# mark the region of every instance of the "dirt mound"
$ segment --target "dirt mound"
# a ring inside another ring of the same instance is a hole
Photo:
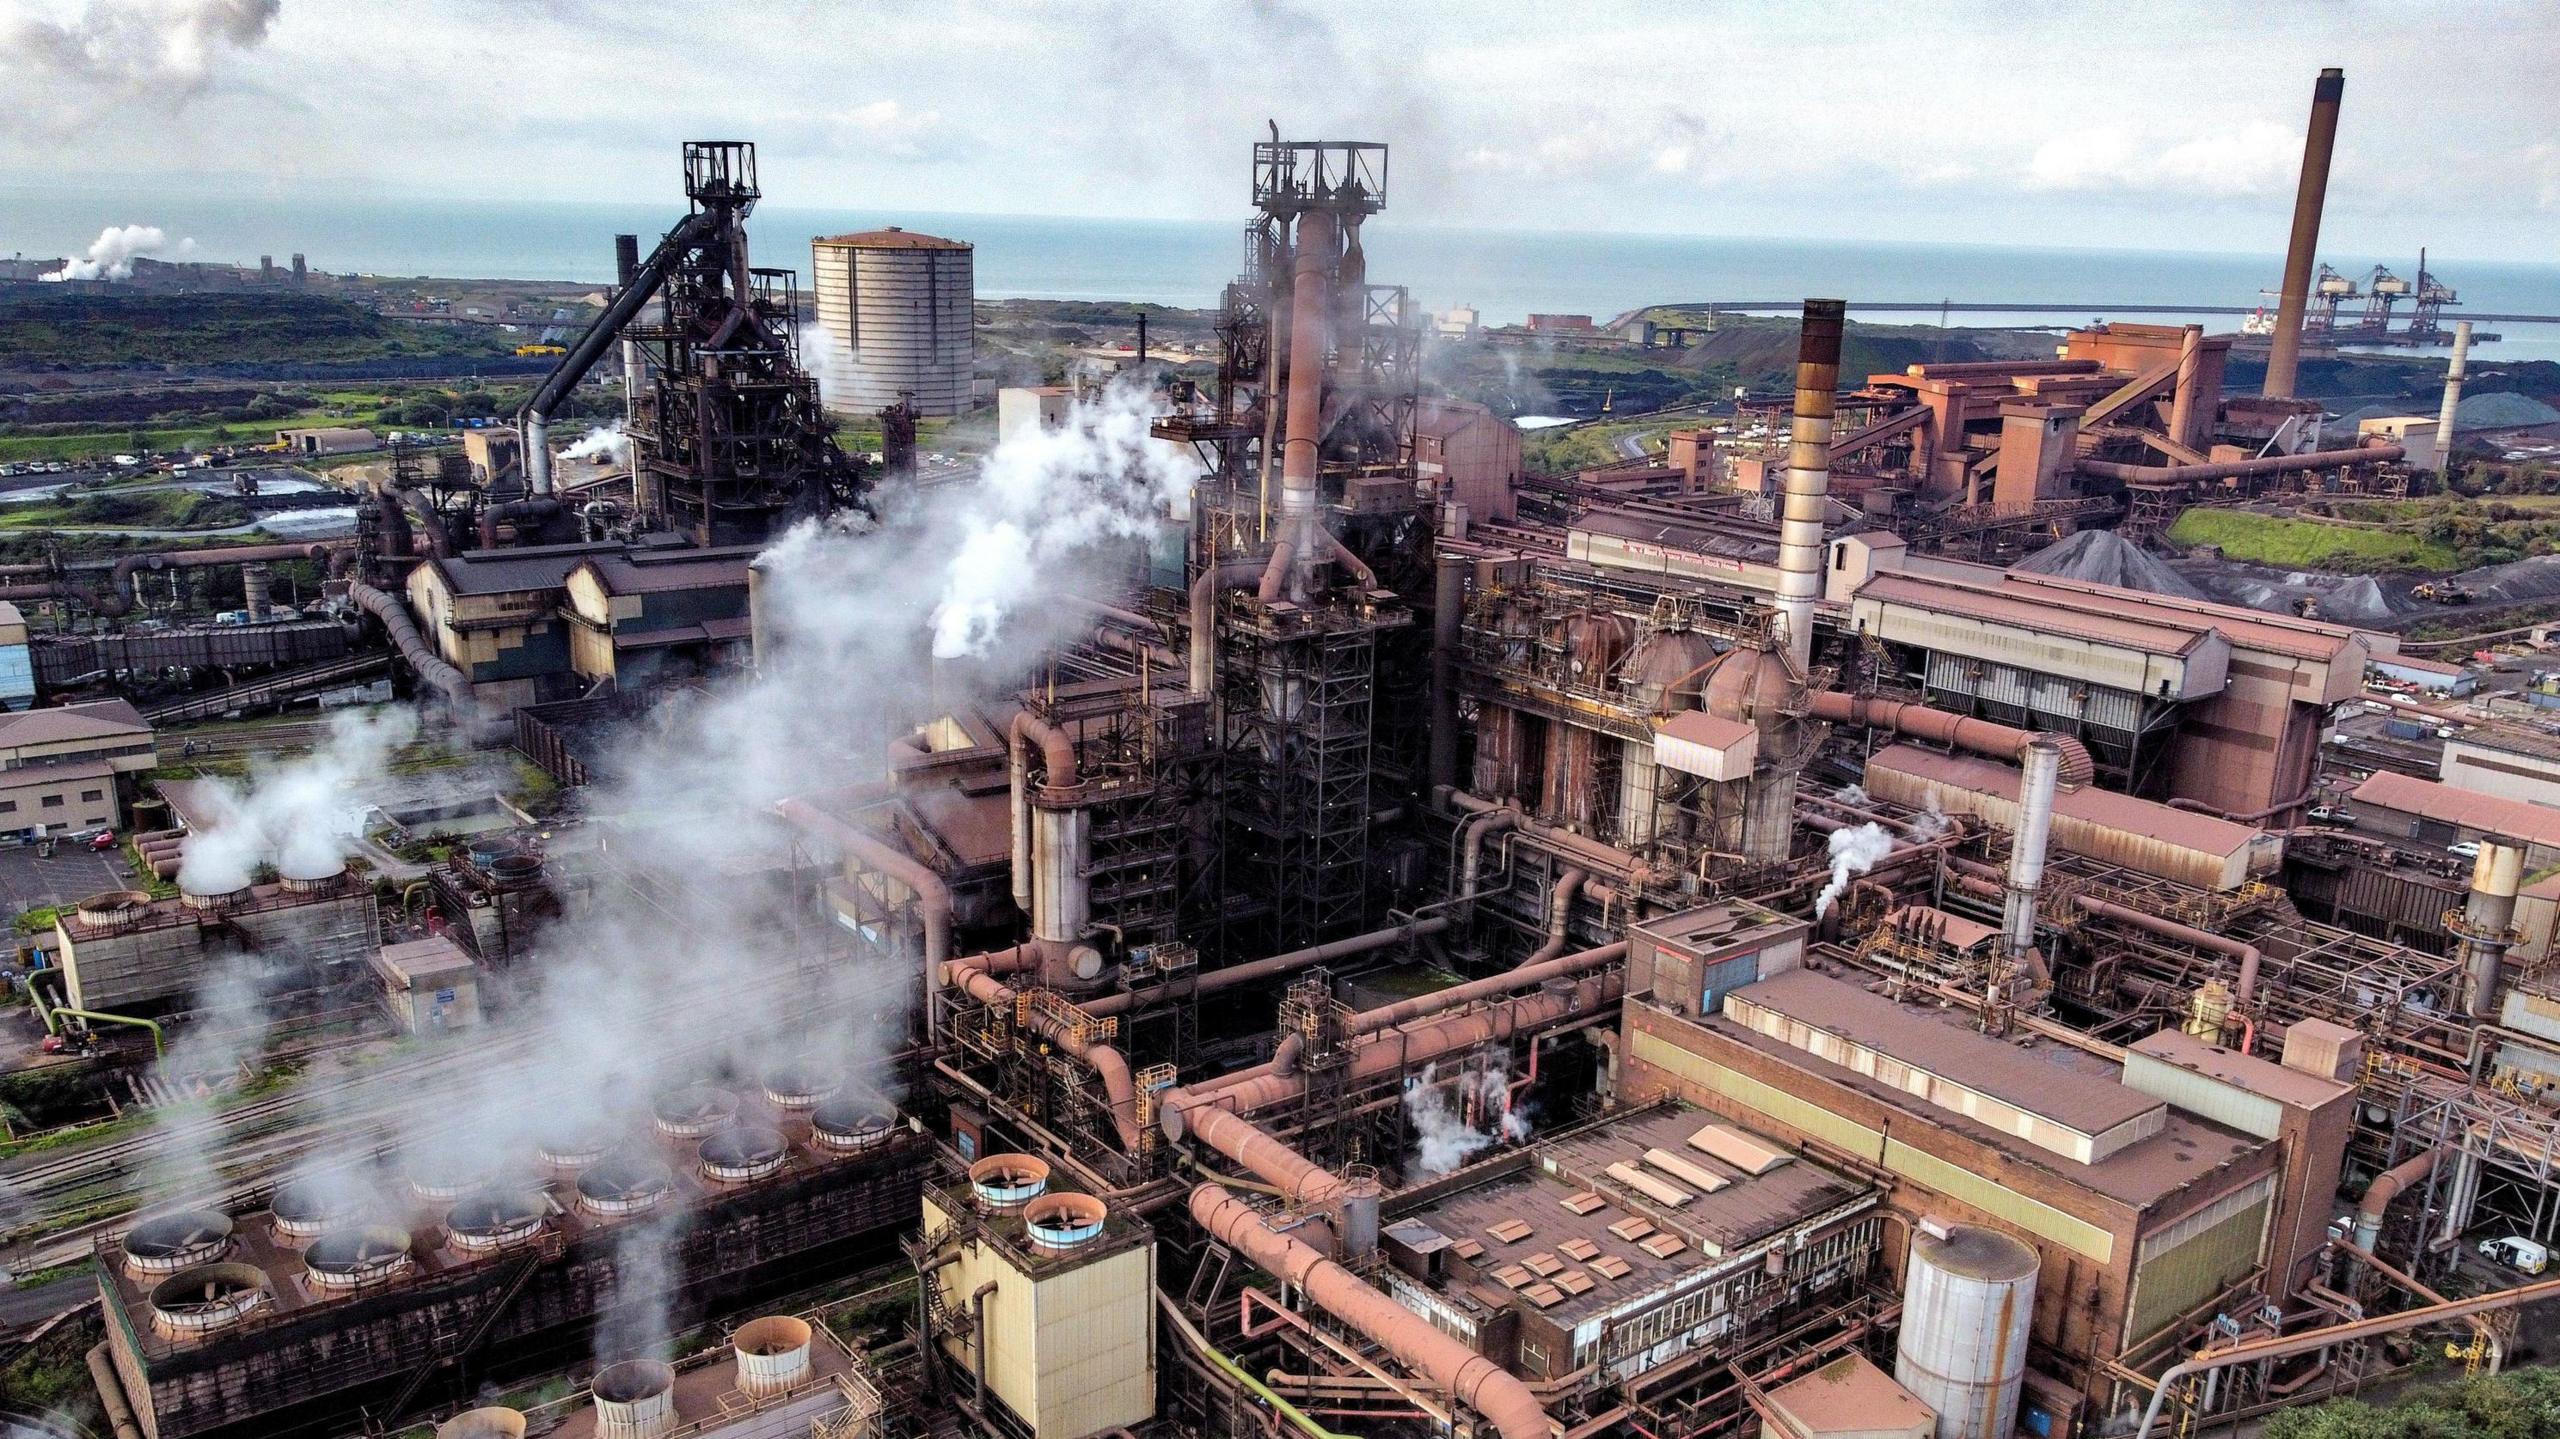
[[[2479,568],[2464,572],[2456,578],[2473,593],[2475,605],[2513,604],[2560,598],[2560,556],[2537,556],[2510,563]]]
[[[2314,604],[2314,617],[2324,620],[2352,624],[2383,624],[2397,618],[2398,613],[2378,580],[2370,576],[2351,579],[2321,594]]]
[[[2087,529],[2036,553],[2013,567],[2020,571],[2189,599],[2201,600],[2209,597],[2163,561],[2112,531]]]

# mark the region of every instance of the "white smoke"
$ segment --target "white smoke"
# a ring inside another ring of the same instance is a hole
[[[179,241],[173,250],[167,232],[156,226],[138,224],[106,227],[83,257],[67,259],[63,269],[38,276],[41,281],[96,280],[122,281],[131,278],[136,258],[174,253],[181,256],[193,253],[196,243],[190,238]]]
[[[1826,914],[1854,877],[1867,872],[1894,850],[1893,837],[1879,824],[1870,822],[1833,831],[1828,838],[1830,881],[1816,898],[1814,909],[1817,920]]]
[[[210,967],[205,984],[189,999],[187,1023],[178,1027],[158,1070],[165,1087],[176,1092],[177,1101],[156,1111],[153,1119],[162,1141],[151,1153],[145,1189],[162,1194],[200,1194],[218,1186],[216,1162],[225,1139],[214,1119],[218,1098],[262,1056],[269,1028],[267,998],[286,976],[286,966],[252,953]]]
[[[262,44],[280,11],[282,0],[89,0],[64,19],[41,18],[25,5],[0,6],[0,67],[10,75],[12,118],[44,131],[79,137],[90,150],[102,132],[140,132],[148,127],[141,109],[173,114],[212,86],[225,62]]]
[[[1853,807],[1864,808],[1871,807],[1874,799],[1862,784],[1853,782],[1839,788],[1834,796],[1839,802]]]
[[[944,567],[944,590],[934,613],[933,653],[937,658],[987,657],[999,635],[1026,603],[1051,588],[1045,577],[1109,541],[1142,539],[1153,531],[1202,471],[1188,452],[1149,437],[1152,407],[1147,389],[1135,382],[1111,386],[1095,401],[1076,406],[1060,427],[1033,427],[1000,447],[990,457],[970,502],[956,517],[962,542]]]
[[[1403,1102],[1416,1149],[1409,1167],[1415,1177],[1437,1177],[1455,1171],[1480,1152],[1500,1142],[1521,1142],[1531,1134],[1531,1123],[1525,1108],[1506,1108],[1510,1080],[1507,1052],[1492,1048],[1466,1060],[1459,1072],[1444,1084],[1439,1079],[1435,1062],[1404,1081]]]
[[[751,1092],[778,1063],[816,1058],[862,1089],[895,1099],[891,1060],[907,1041],[921,982],[916,958],[854,941],[814,892],[834,857],[771,817],[775,801],[879,777],[889,736],[910,731],[928,705],[933,642],[947,631],[992,688],[1019,686],[1035,657],[1092,623],[1068,598],[1111,586],[1127,572],[1124,542],[1159,523],[1167,496],[1192,473],[1146,446],[1143,394],[1120,390],[1076,407],[1064,428],[1000,447],[979,486],[881,494],[881,514],[801,524],[759,557],[758,617],[768,639],[756,668],[673,693],[619,736],[582,801],[603,857],[599,884],[534,941],[536,952],[481,980],[497,1030],[475,1041],[472,1064],[438,1072],[432,1087],[348,1084],[313,1093],[327,1121],[405,1153],[463,1149],[494,1173],[525,1175],[543,1139],[574,1131],[635,1140],[657,1154],[647,1106],[661,1092],[698,1081]],[[619,1281],[597,1329],[600,1360],[664,1350],[690,1206],[624,1228],[615,1252]],[[274,852],[270,815],[332,813],[311,796],[313,774],[340,774],[315,757],[300,772],[264,775],[246,792],[229,796],[228,822],[189,842],[188,879],[223,865],[240,874]],[[360,1153],[332,1153],[311,1165],[360,1188],[370,1169]],[[968,573],[973,558],[992,552],[1028,557],[1029,568],[997,577]]]
[[[245,785],[219,779],[203,781],[201,792],[213,818],[187,837],[178,879],[182,891],[221,895],[249,885],[260,864],[273,864],[282,875],[318,879],[336,872],[355,849],[367,807],[360,784],[378,779],[394,752],[418,737],[417,713],[402,706],[369,711],[343,711],[333,716],[322,742],[308,754],[253,770]]]
[[[844,408],[852,398],[845,390],[853,358],[849,350],[827,326],[814,321],[800,323],[796,328],[801,367],[816,380],[822,404],[830,408]]]
[[[617,420],[608,425],[595,428],[561,452],[561,459],[607,461],[617,464],[627,464],[631,455],[630,440],[623,430],[621,422]]]
[[[1916,841],[1924,843],[1939,839],[1955,828],[1955,821],[1945,814],[1939,806],[1934,793],[1928,796],[1925,809],[1907,822],[1910,834]]]

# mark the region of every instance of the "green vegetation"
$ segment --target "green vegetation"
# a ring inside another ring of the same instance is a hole
[[[67,495],[56,499],[0,505],[0,527],[49,530],[67,527],[105,527],[147,529],[214,529],[243,524],[251,518],[249,510],[232,499],[188,489],[158,489],[135,492],[108,492]]]
[[[2281,1409],[2267,1420],[2262,1439],[2560,1439],[2560,1369],[2533,1367],[2413,1389],[2383,1406],[2344,1398],[2312,1406]]]
[[[2374,529],[2228,509],[2191,509],[2182,514],[2168,534],[2173,543],[2185,546],[2216,546],[2230,559],[2279,567],[2368,573],[2403,570],[2451,571],[2465,567],[2464,555],[2455,545],[2397,529]]]
[[[1655,418],[1607,422],[1530,431],[1523,436],[1523,464],[1532,473],[1557,475],[1610,464],[1625,458],[1617,442],[1631,435],[1641,443],[1646,453],[1658,457],[1664,452],[1668,431],[1702,422],[1703,416],[1684,419]]]
[[[452,356],[492,357],[511,353],[514,339],[486,326],[425,324],[386,318],[355,304],[323,296],[220,293],[53,294],[44,287],[25,287],[24,292],[0,299],[0,351],[31,363],[92,364],[293,364]]]
[[[60,1325],[43,1340],[15,1354],[0,1371],[0,1410],[36,1415],[58,1414],[83,1426],[78,1432],[92,1432],[87,1426],[97,1421],[99,1406],[85,1356],[103,1337],[103,1321],[94,1315]]]

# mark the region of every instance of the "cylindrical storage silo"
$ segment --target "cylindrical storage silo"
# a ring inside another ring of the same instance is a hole
[[[817,319],[832,352],[808,353],[818,337],[803,335],[803,367],[824,377],[825,401],[831,411],[868,417],[910,395],[920,417],[950,416],[969,408],[975,363],[973,248],[970,244],[891,227],[818,239],[812,243]]]
[[[625,1360],[599,1369],[591,1385],[597,1439],[652,1439],[676,1427],[678,1417],[674,1392],[675,1372],[668,1364],[652,1360]]]
[[[1932,1225],[1915,1230],[1908,1258],[1902,1323],[1896,1353],[1895,1378],[1939,1415],[1935,1439],[2008,1439],[2015,1427],[2032,1321],[2038,1260],[2032,1248],[2008,1235],[1980,1226],[1958,1225],[1942,1230]]]

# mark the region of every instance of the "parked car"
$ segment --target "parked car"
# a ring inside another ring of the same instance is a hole
[[[120,843],[118,835],[113,830],[102,830],[91,836],[87,842],[88,848],[95,852],[104,852],[116,850]]]
[[[2456,858],[2464,860],[2475,860],[2480,852],[2480,843],[2467,841],[2447,846],[2447,853]]]
[[[2519,1236],[2507,1236],[2483,1241],[2476,1247],[2483,1256],[2527,1274],[2540,1275],[2547,1269],[2550,1257],[2548,1248],[2544,1244]]]
[[[2355,817],[2345,806],[2321,805],[2311,809],[2309,813],[2312,822],[2325,825],[2344,826],[2353,825]]]

